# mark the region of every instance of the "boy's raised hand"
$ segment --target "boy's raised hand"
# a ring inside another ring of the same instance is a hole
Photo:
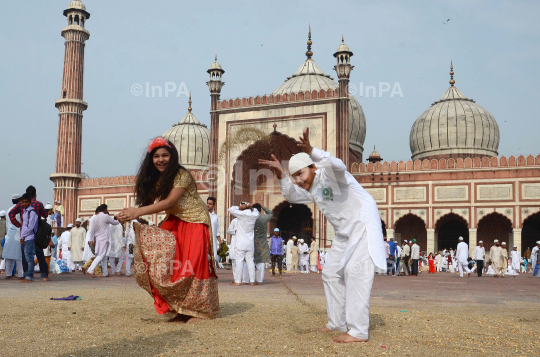
[[[310,145],[309,134],[309,127],[303,131],[303,137],[299,137],[300,141],[297,145],[299,149],[303,152],[309,154],[307,155],[311,155],[313,147]]]
[[[259,159],[258,162],[261,165],[267,166],[275,173],[278,178],[278,179],[282,179],[284,175],[283,174],[283,170],[281,165],[278,159],[272,154],[271,156],[272,160],[269,160]]]

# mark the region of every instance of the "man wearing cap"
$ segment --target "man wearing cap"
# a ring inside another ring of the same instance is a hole
[[[473,258],[476,262],[477,269],[477,273],[478,277],[481,277],[483,272],[484,267],[485,255],[485,249],[483,245],[483,241],[478,241],[479,244],[475,249],[474,253]]]
[[[275,276],[275,267],[277,262],[278,271],[280,276],[282,275],[282,251],[283,241],[279,234],[280,232],[279,228],[274,228],[274,235],[271,237],[270,242],[271,263],[272,265],[272,275]]]
[[[272,154],[272,160],[259,160],[260,164],[269,166],[277,175],[281,192],[288,202],[301,204],[316,203],[319,209],[333,227],[335,234],[332,241],[332,247],[323,270],[323,280],[327,304],[328,324],[318,331],[325,332],[340,331],[344,334],[334,338],[334,342],[342,343],[355,342],[364,342],[368,341],[369,313],[369,302],[376,266],[380,272],[386,272],[386,263],[380,215],[376,204],[372,197],[347,170],[345,164],[339,159],[332,157],[330,153],[311,147],[309,139],[309,128],[305,129],[298,145],[302,152],[293,156],[289,162],[290,177],[285,174],[278,159]]]
[[[299,269],[301,273],[309,273],[309,249],[308,245],[304,241],[304,239],[300,239],[299,242],[298,246],[299,250]]]
[[[508,253],[505,242],[502,242],[501,245],[501,277],[505,278],[504,277],[508,266]]]
[[[2,255],[5,261],[5,265],[6,279],[12,279],[14,267],[16,264],[18,279],[24,279],[24,271],[22,261],[22,252],[20,238],[20,228],[12,224],[10,220],[6,220],[6,239]],[[11,210],[13,210],[20,201],[22,195],[14,194],[12,197],[13,206],[6,212],[7,216],[10,216]],[[15,219],[19,222],[21,221],[20,214],[16,214]]]
[[[66,229],[61,235],[58,242],[59,250],[60,248],[62,258],[61,258],[65,263],[68,268],[73,272],[75,271],[75,266],[72,261],[71,258],[71,252],[69,247],[70,233],[73,227],[73,224],[69,223]]]
[[[241,202],[239,206],[233,206],[228,209],[229,213],[238,219],[236,233],[236,256],[237,260],[236,267],[238,273],[234,274],[236,280],[231,285],[237,286],[242,284],[240,278],[243,276],[244,264],[247,265],[250,285],[255,285],[255,267],[253,257],[254,259],[254,229],[257,219],[261,212],[252,208],[248,202]]]
[[[84,244],[86,236],[86,230],[81,227],[82,220],[80,218],[76,218],[75,226],[70,230],[70,234],[68,239],[68,243],[67,247],[70,253],[71,257],[71,261],[74,266],[74,269],[82,268],[83,264],[84,264],[83,260]]]
[[[501,268],[502,250],[502,249],[499,244],[499,240],[494,240],[495,245],[491,247],[490,252],[490,260],[492,264],[492,267],[494,271],[494,275],[495,277],[499,277],[500,272]]]
[[[458,240],[459,240],[456,251],[456,259],[460,274],[460,277],[463,278],[463,269],[467,273],[470,278],[471,273],[470,268],[469,270],[468,263],[469,253],[468,244],[464,242],[464,238],[460,236]]]
[[[412,242],[411,251],[411,275],[418,276],[419,263],[420,255],[420,249],[419,245],[416,244],[417,240],[413,238]]]
[[[389,240],[388,244],[390,249],[390,257],[389,255],[391,271],[387,271],[387,275],[390,275],[390,272],[394,277],[395,275],[395,270],[396,266],[395,266],[398,255],[397,245],[396,244],[393,237],[390,237]]]
[[[260,214],[257,219],[254,228],[254,254],[253,258],[255,267],[256,274],[255,279],[256,285],[262,284],[267,263],[270,263],[270,255],[269,236],[267,229],[268,223],[273,219],[273,212],[266,207],[261,206],[258,202],[252,205],[253,210],[257,210]]]
[[[319,261],[318,254],[319,246],[316,239],[315,238],[311,238],[311,243],[309,251],[309,253],[310,259],[309,257],[310,268],[311,272],[314,272],[319,273],[317,268],[318,266]]]
[[[292,238],[287,241],[286,248],[286,265],[287,273],[290,273],[292,270],[292,247],[293,247],[296,240],[296,236],[293,236]]]
[[[517,249],[517,245],[514,245],[512,251],[510,252],[511,256],[511,262],[512,268],[516,273],[514,277],[518,276],[521,269],[521,255],[519,251]]]
[[[410,247],[407,240],[404,240],[401,253],[400,270],[400,275],[403,275],[408,276],[409,274],[409,265],[410,251]]]

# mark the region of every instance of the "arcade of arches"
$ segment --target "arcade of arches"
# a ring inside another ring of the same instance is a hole
[[[415,238],[422,251],[426,251],[427,247],[427,234],[425,222],[417,216],[412,214],[406,214],[399,219],[395,224],[395,237],[397,242],[403,242],[403,240],[409,241]]]

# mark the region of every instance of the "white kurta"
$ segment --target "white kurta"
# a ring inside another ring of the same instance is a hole
[[[83,227],[77,228],[75,227],[70,230],[70,233],[68,241],[68,248],[71,248],[70,252],[71,254],[71,260],[74,262],[78,262],[83,261],[83,251],[86,235],[86,231]]]
[[[456,253],[456,258],[460,263],[464,264],[468,264],[468,262],[469,252],[467,243],[463,242],[459,242],[457,246]]]
[[[493,270],[495,271],[495,275],[498,275],[500,271],[502,259],[502,248],[499,246],[495,245],[491,247],[490,252],[490,260],[492,263]]]
[[[218,257],[217,253],[219,246],[218,237],[220,237],[220,228],[219,219],[218,215],[214,212],[213,211],[210,215],[211,223],[212,227],[213,243],[214,255],[216,263],[218,261]]]
[[[20,228],[18,228],[12,224],[9,218],[9,212],[16,206],[12,206],[7,212],[6,217],[7,217],[6,222],[6,239],[3,250],[2,257],[5,259],[22,260],[22,255],[20,239]],[[19,214],[17,214],[16,218],[18,222],[22,222]]]
[[[236,259],[236,234],[238,218],[234,218],[230,223],[227,233],[231,235],[231,242],[229,248],[229,259],[232,260]]]
[[[109,227],[109,231],[111,239],[111,247],[109,252],[108,257],[115,258],[120,258],[124,256],[124,252],[123,229],[122,224],[112,225]]]
[[[294,245],[294,241],[291,239],[289,239],[286,245],[286,265],[287,271],[292,271],[292,251],[291,253],[292,248]]]
[[[86,262],[91,259],[95,257],[95,256],[92,252],[90,247],[88,243],[90,242],[90,228],[92,223],[92,219],[96,216],[95,215],[88,219],[89,227],[88,225],[89,228],[86,234],[86,236],[84,246],[83,257],[82,257],[84,262]]]
[[[299,261],[299,265],[302,266],[306,266],[306,268],[309,264],[309,254],[304,254],[309,252],[309,248],[307,244],[305,243],[300,243],[302,244],[298,244],[299,252],[300,250]]]
[[[315,266],[319,265],[318,264],[318,252],[319,246],[317,242],[318,241],[313,241],[311,244],[309,252],[310,252],[309,257],[310,265]]]
[[[74,266],[71,259],[71,253],[68,248],[70,233],[70,231],[64,231],[61,235],[58,240],[58,247],[60,248],[62,255],[62,259],[71,270],[74,270]]]
[[[134,258],[135,232],[133,228],[133,223],[135,222],[139,222],[136,220],[132,220],[129,224],[127,229],[126,236],[126,247],[125,253],[127,258]],[[133,250],[132,248],[133,253],[130,253],[130,245],[133,245]]]
[[[250,284],[255,282],[254,246],[254,229],[256,221],[260,214],[259,210],[251,210],[249,209],[241,210],[236,206],[229,208],[229,213],[238,218],[236,229],[235,255],[237,260],[235,267],[236,271],[234,272],[235,282],[240,284],[243,275],[244,267],[244,259],[247,266]]]
[[[515,271],[519,273],[520,269],[521,261],[521,256],[520,252],[516,250],[517,251],[512,250],[510,253],[510,255],[512,263],[512,267]]]
[[[110,240],[109,229],[110,225],[118,225],[119,221],[114,220],[113,218],[106,214],[101,212],[93,218],[91,223],[90,232],[90,241],[95,242],[95,251],[96,255],[101,255],[108,256],[110,249]]]

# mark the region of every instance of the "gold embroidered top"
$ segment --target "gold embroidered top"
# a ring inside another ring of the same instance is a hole
[[[172,214],[186,222],[195,223],[202,223],[210,227],[211,223],[210,217],[206,205],[198,193],[195,182],[188,170],[180,169],[177,174],[174,181],[173,187],[185,188],[185,191],[181,197],[172,208],[166,211],[167,214]]]

